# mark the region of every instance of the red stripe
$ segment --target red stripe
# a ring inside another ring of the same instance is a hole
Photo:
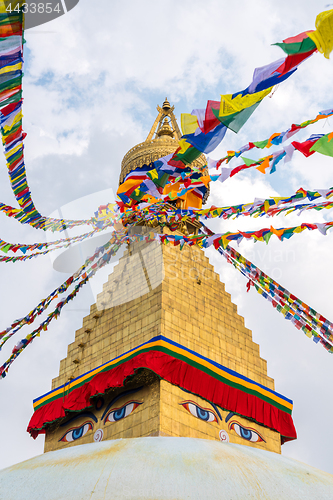
[[[297,66],[304,60],[311,56],[317,50],[316,48],[306,53],[294,54],[292,54],[287,56],[284,62],[276,71],[280,73],[280,76],[282,76],[290,71],[295,67]]]
[[[109,388],[123,387],[125,381],[139,369],[144,368],[151,370],[163,379],[190,392],[210,401],[225,409],[242,415],[279,432],[283,441],[291,440],[297,437],[296,432],[291,415],[277,408],[255,396],[229,386],[181,360],[176,359],[168,354],[158,351],[150,351],[138,355],[115,368],[97,375],[83,386],[74,390],[68,395],[61,395],[58,399],[47,404],[35,411],[29,423],[27,430],[35,439],[39,433],[45,433],[45,428],[48,424],[66,416],[66,412],[73,411],[80,411],[91,405],[90,399],[97,394],[104,394]]]

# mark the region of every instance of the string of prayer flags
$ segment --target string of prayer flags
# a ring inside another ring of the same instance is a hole
[[[44,299],[31,311],[24,317],[14,321],[8,328],[0,332],[0,350],[5,343],[11,337],[26,324],[31,324],[37,316],[41,314],[47,309],[51,302],[57,298],[61,294],[67,291],[70,285],[76,282],[90,273],[91,269],[89,269],[93,264],[96,259],[113,245],[120,245],[125,236],[125,233],[119,231],[114,233],[108,242],[102,246],[96,249],[95,253],[91,257],[87,258],[84,264],[69,278]]]
[[[8,217],[14,218],[23,224],[28,224],[37,229],[50,230],[54,232],[61,231],[75,227],[85,225],[93,225],[92,220],[77,220],[57,219],[42,217],[36,220],[31,220],[29,214],[20,209],[16,209],[10,206],[0,202],[0,212],[4,213]]]
[[[2,141],[4,148],[9,177],[14,194],[18,203],[27,216],[30,222],[35,221],[41,217],[39,213],[36,209],[32,200],[30,191],[27,180],[23,151],[24,150],[23,141],[25,137],[22,127],[22,80],[23,74],[22,70],[23,62],[23,14],[21,10],[9,12],[5,12],[4,7],[0,13],[0,21],[1,25],[0,36],[0,66],[1,70],[0,95],[0,126]]]
[[[50,219],[41,215],[34,205],[28,183],[26,170],[24,162],[24,146],[23,142],[26,135],[23,131],[22,124],[23,116],[22,107],[23,101],[22,97],[23,59],[23,22],[22,1],[17,2],[21,9],[6,11],[6,4],[0,3],[0,131],[7,165],[8,173],[12,189],[21,210],[17,210],[0,202],[0,210],[10,217],[14,217],[21,223],[29,224],[38,229],[57,231],[61,231],[67,228],[82,225],[83,221],[69,221]]]
[[[223,248],[219,247],[216,249],[237,269],[248,279],[248,292],[252,285],[260,295],[271,303],[273,307],[285,317],[285,319],[290,320],[297,329],[301,330],[316,343],[320,342],[328,352],[333,353],[333,324],[326,318],[302,301],[263,272],[234,249],[230,247]]]
[[[23,351],[36,337],[40,336],[40,333],[47,330],[49,325],[53,319],[57,319],[60,315],[64,306],[74,299],[82,287],[103,267],[109,262],[112,256],[116,254],[126,237],[125,233],[122,232],[117,243],[113,247],[106,251],[92,267],[89,271],[81,275],[81,281],[75,286],[73,291],[58,303],[56,307],[39,326],[39,327],[29,334],[23,339],[19,341],[13,349],[11,355],[7,360],[0,368],[0,375],[2,378],[6,377],[9,369],[12,364]]]
[[[289,239],[295,234],[299,234],[305,230],[318,230],[321,234],[326,235],[327,231],[333,226],[333,221],[323,223],[303,223],[298,226],[286,228],[281,228],[277,229],[273,227],[260,229],[255,231],[243,231],[220,233],[208,237],[204,234],[198,235],[181,236],[169,234],[158,235],[159,240],[163,243],[170,243],[177,247],[181,242],[182,246],[186,243],[190,245],[196,244],[203,248],[209,248],[212,244],[215,248],[222,246],[224,249],[228,246],[230,242],[234,241],[238,244],[244,239],[254,239],[252,240],[268,243],[273,234],[276,236],[282,241]]]
[[[322,189],[319,191],[307,191],[302,188],[298,189],[294,195],[287,197],[279,197],[264,199],[266,200],[258,199],[251,203],[246,203],[232,206],[222,207],[212,207],[205,209],[178,209],[167,203],[160,202],[146,206],[139,205],[135,210],[128,210],[122,214],[122,222],[125,227],[129,224],[140,223],[146,221],[154,221],[163,226],[168,225],[173,231],[173,224],[177,228],[179,223],[186,222],[192,222],[205,219],[218,218],[228,219],[231,218],[236,218],[242,215],[257,217],[266,216],[271,217],[285,212],[288,214],[299,209],[300,212],[314,209],[318,211],[325,209],[329,209],[333,207],[333,202],[326,201],[318,204],[309,203],[296,203],[301,200],[308,199],[312,201],[322,197],[328,199],[333,196],[333,187],[328,189]]]
[[[319,230],[321,234],[326,235],[327,230],[333,226],[332,220],[331,222],[311,224],[307,223],[302,223],[301,225],[293,227],[276,229],[270,226],[270,228],[266,228],[255,231],[240,231],[232,233],[230,232],[214,236],[216,237],[212,242],[216,248],[217,242],[225,249],[231,241],[236,241],[238,245],[243,239],[252,239],[255,241],[259,241],[268,243],[272,235],[274,235],[278,237],[280,241],[284,241],[286,239],[290,239],[294,234],[298,234],[302,232],[306,229],[311,230]]]
[[[316,118],[305,121],[300,124],[292,124],[290,128],[283,132],[277,133],[273,133],[268,139],[260,141],[250,142],[242,147],[237,151],[228,151],[228,155],[215,162],[214,160],[210,160],[211,166],[213,163],[216,169],[224,162],[229,163],[233,158],[237,158],[246,152],[254,148],[260,149],[269,148],[275,145],[276,146],[281,144],[287,140],[301,130],[306,128],[306,127],[315,123],[322,119],[326,119],[333,115],[333,110],[331,109],[319,112]]]
[[[5,241],[0,238],[0,251],[7,253],[21,251],[24,255],[28,251],[32,251],[46,249],[50,250],[50,246],[53,250],[65,247],[65,248],[76,242],[82,241],[87,238],[91,237],[99,231],[99,229],[95,229],[88,233],[81,235],[55,241],[51,242],[47,242],[30,244],[12,244]]]
[[[261,102],[271,91],[273,87],[285,80],[294,73],[302,62],[324,46],[325,55],[330,49],[330,39],[332,31],[330,24],[333,10],[319,15],[316,21],[317,32],[306,32],[285,40],[279,45],[287,54],[286,58],[255,69],[252,82],[245,90],[232,94],[222,95],[220,101],[208,101],[205,109],[194,109],[191,114],[182,114],[181,121],[183,135],[179,142],[179,147],[168,161],[168,165],[179,169],[183,169],[197,159],[202,152],[207,153],[213,151],[224,137],[227,127],[237,133]],[[145,177],[140,184],[136,184],[135,188],[127,183],[126,187],[120,186],[117,194],[121,197],[120,209],[133,206],[139,202],[162,199],[160,190],[156,189],[153,184],[148,185]],[[269,166],[271,174],[275,170],[276,164],[289,153],[283,150],[280,154],[275,154],[259,163],[245,164],[238,171],[255,165],[263,174]],[[222,182],[237,172],[224,171],[221,178]],[[175,198],[169,199],[176,199],[180,196],[175,192]],[[181,196],[187,196],[181,190]],[[322,39],[319,47],[318,41]],[[151,169],[156,168],[153,164]]]
[[[109,203],[106,205],[101,205],[95,213],[91,220],[91,224],[95,227],[101,229],[105,229],[106,227],[118,225],[120,221],[121,215],[116,213],[117,203]]]
[[[241,157],[244,163],[235,167],[222,167],[220,175],[211,175],[211,180],[223,182],[244,170],[254,167],[263,174],[268,173],[272,174],[276,171],[276,167],[279,162],[284,159],[284,162],[289,162],[291,159],[295,150],[297,150],[302,153],[306,158],[317,152],[333,157],[333,141],[331,142],[333,135],[332,131],[326,135],[322,134],[313,134],[306,140],[302,142],[293,141],[293,142],[284,148],[265,157],[255,160],[243,157]],[[218,167],[224,159],[215,162],[210,161],[209,165],[210,167],[214,166]]]

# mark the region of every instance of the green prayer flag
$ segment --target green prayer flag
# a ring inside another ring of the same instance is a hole
[[[310,151],[316,151],[322,154],[333,157],[333,140],[329,140],[328,136],[331,134],[327,134],[321,138],[316,141],[310,149]]]
[[[236,133],[240,132],[239,131],[247,121],[262,101],[259,101],[254,104],[238,112],[225,116],[219,116],[219,109],[212,109],[213,114],[215,115],[218,120],[231,130]]]
[[[253,142],[253,143],[257,148],[264,149],[268,143],[269,139],[265,140],[256,142]]]
[[[272,232],[268,232],[265,234],[263,234],[263,238],[265,241],[267,245],[273,233]]]
[[[246,158],[242,156],[241,157],[241,158],[244,162],[246,166],[249,166],[254,164],[257,163],[256,160]]]
[[[176,156],[177,160],[181,161],[185,164],[189,164],[196,160],[202,153],[197,149],[194,147],[190,147],[183,153],[177,153]]]
[[[306,38],[300,42],[292,43],[282,43],[284,42],[278,43],[273,44],[271,45],[276,45],[280,47],[287,55],[299,54],[308,52],[313,50],[316,49],[316,45],[310,37]]]
[[[8,244],[1,248],[1,249],[4,253],[6,253],[10,250],[11,246],[12,245]]]

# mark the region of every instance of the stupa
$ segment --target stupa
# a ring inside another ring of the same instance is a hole
[[[150,232],[171,232],[171,227],[142,224],[131,229],[147,237],[143,240],[129,244],[109,278],[69,347],[67,357],[60,362],[59,376],[52,381],[52,390],[34,401],[34,412],[28,428],[33,437],[45,432],[45,454],[0,472],[0,490],[4,498],[83,499],[160,499],[207,498],[232,499],[333,498],[333,476],[281,456],[281,444],[297,437],[291,416],[292,401],[274,390],[274,380],[267,375],[267,365],[237,309],[204,252],[197,247],[164,246],[149,238]],[[180,134],[173,108],[167,100],[158,108],[158,115],[146,141],[132,148],[123,159],[119,183],[134,169],[176,151]],[[178,234],[197,232],[199,224],[183,224]],[[196,161],[203,167],[205,159],[202,154]],[[190,201],[185,198],[177,202],[185,207]]]

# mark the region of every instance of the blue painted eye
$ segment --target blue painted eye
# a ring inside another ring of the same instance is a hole
[[[195,403],[191,401],[185,401],[182,403],[180,403],[187,411],[197,418],[198,418],[204,421],[211,422],[216,422],[218,421],[216,416],[215,413],[207,409],[203,408]]]
[[[197,406],[196,408],[196,412],[198,417],[199,418],[203,420],[208,421],[210,416],[209,411],[205,410],[200,407]]]
[[[253,433],[254,432],[246,428],[242,427],[240,427],[240,431],[241,437],[243,437],[245,439],[251,440],[251,438]]]
[[[65,434],[59,441],[68,442],[72,442],[78,439],[79,439],[86,434],[89,430],[93,429],[93,426],[91,422],[87,422],[85,423],[79,427],[73,428],[67,431]]]
[[[261,435],[256,431],[253,429],[242,426],[237,422],[233,421],[229,423],[229,429],[231,429],[235,431],[239,436],[251,442],[258,442],[265,441]]]
[[[130,415],[142,402],[134,401],[132,401],[119,408],[115,409],[108,413],[104,420],[104,423],[109,422],[116,422]]]
[[[124,407],[122,408],[117,410],[113,412],[113,417],[115,421],[117,421],[125,417],[126,411],[126,407]]]

